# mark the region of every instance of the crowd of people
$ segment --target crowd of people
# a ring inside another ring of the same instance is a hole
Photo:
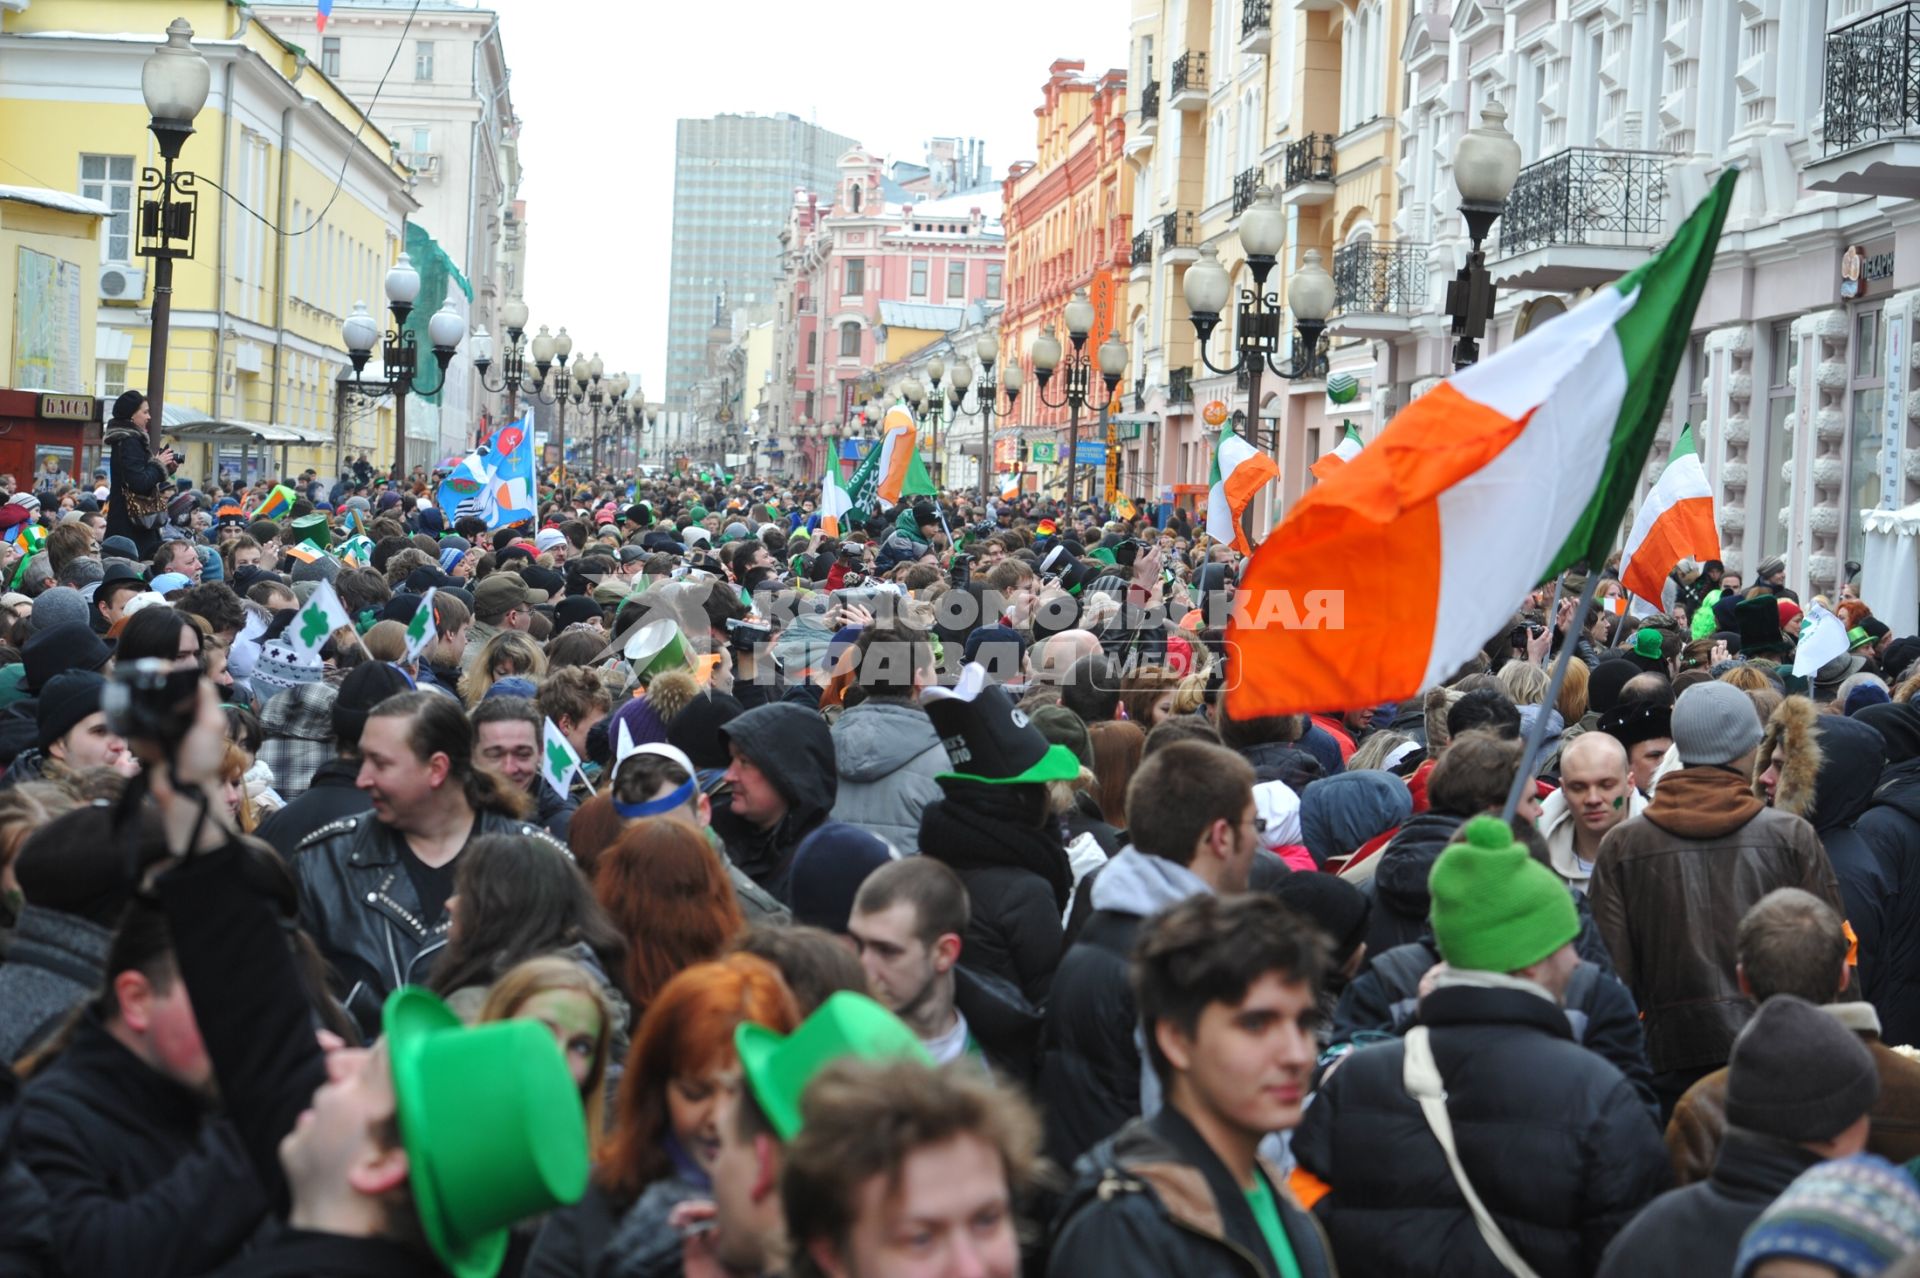
[[[962,1275],[1715,1275],[1755,1278],[1920,1274],[1920,685],[1919,618],[1877,618],[1849,586],[1804,605],[1773,558],[1743,580],[1718,562],[1680,561],[1660,610],[1577,612],[1589,571],[1617,596],[1613,564],[1546,582],[1463,669],[1403,702],[1245,719],[1232,714],[1239,555],[1198,535],[1183,512],[940,494],[834,517],[813,485],[696,473],[544,475],[537,519],[507,526],[436,503],[434,474],[193,482],[149,442],[144,400],[116,403],[102,475],[0,477],[0,906],[0,1274],[37,1278],[452,1274],[459,1278],[957,1278]],[[1816,603],[1848,626],[1848,650],[1797,679],[1793,653]]]

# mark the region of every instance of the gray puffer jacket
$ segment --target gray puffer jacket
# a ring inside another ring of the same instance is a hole
[[[941,791],[934,778],[951,766],[939,736],[923,709],[911,703],[871,700],[846,710],[831,728],[840,787],[830,818],[866,829],[891,843],[902,855],[917,855],[922,812],[928,804],[941,798]]]

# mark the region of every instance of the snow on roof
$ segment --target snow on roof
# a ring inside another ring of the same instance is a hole
[[[0,184],[0,200],[36,205],[65,212],[102,217],[111,216],[112,210],[104,202],[53,189]]]
[[[987,220],[998,221],[1002,210],[1004,192],[998,182],[911,205],[907,209],[909,216],[917,218],[963,218],[969,216],[972,210],[978,209]]]

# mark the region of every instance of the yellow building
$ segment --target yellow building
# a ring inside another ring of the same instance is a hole
[[[176,262],[163,420],[185,442],[183,474],[200,481],[222,471],[259,473],[312,466],[326,475],[364,451],[374,462],[394,457],[393,417],[376,358],[367,371],[369,394],[356,393],[339,326],[359,300],[385,321],[383,278],[400,251],[407,216],[417,207],[391,143],[297,46],[274,35],[244,8],[219,0],[179,0],[161,10],[138,0],[30,0],[0,9],[0,180],[76,192],[111,209],[100,230],[96,278],[83,283],[98,308],[88,386],[103,397],[148,385],[154,262],[139,253],[138,207],[160,164],[140,89],[141,66],[163,38],[158,18],[184,18],[194,29],[194,47],[211,65],[211,92],[178,163],[198,178],[194,253]],[[409,460],[427,460],[421,444],[410,444]]]

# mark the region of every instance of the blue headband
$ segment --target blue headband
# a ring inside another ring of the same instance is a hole
[[[631,820],[655,816],[677,809],[692,800],[697,791],[696,781],[691,778],[672,791],[661,797],[643,803],[624,803],[615,798],[612,803],[616,811],[623,819]]]

